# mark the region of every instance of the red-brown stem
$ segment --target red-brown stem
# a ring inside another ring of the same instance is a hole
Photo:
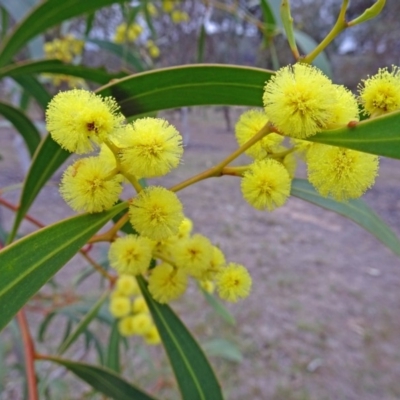
[[[4,205],[6,208],[10,209],[15,212],[18,211],[19,207],[14,205],[3,198],[0,197],[0,204]],[[42,227],[46,226],[44,224],[32,217],[27,214],[24,217],[24,218],[32,223],[37,226],[42,228]]]
[[[23,344],[24,348],[26,373],[28,392],[28,400],[39,400],[37,388],[37,383],[34,366],[35,354],[34,344],[31,336],[29,330],[27,320],[24,312],[22,308],[17,314],[17,319],[20,329]]]

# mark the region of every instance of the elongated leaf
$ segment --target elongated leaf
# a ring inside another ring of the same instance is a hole
[[[22,75],[48,73],[69,75],[79,77],[89,81],[95,82],[101,84],[105,84],[109,82],[113,79],[118,79],[127,75],[123,72],[115,74],[108,73],[104,68],[92,68],[79,65],[66,64],[59,60],[40,60],[38,61],[28,61],[10,65],[1,69],[0,70],[0,78],[6,76],[13,77],[18,77]]]
[[[295,38],[296,42],[305,55],[309,53],[317,46],[317,42],[310,36],[304,32],[296,29],[294,30]],[[315,59],[312,63],[314,65],[324,72],[327,76],[332,77],[332,69],[329,61],[325,53],[326,52],[321,52]]]
[[[352,200],[346,203],[339,203],[332,199],[323,197],[319,195],[308,181],[299,179],[294,179],[292,185],[291,194],[297,197],[319,206],[335,212],[355,222],[373,235],[390,249],[397,255],[400,256],[400,240],[378,215],[360,199]]]
[[[107,354],[105,364],[106,367],[118,373],[120,372],[120,350],[121,336],[118,330],[118,321],[115,321],[112,327],[110,334],[107,350]]]
[[[25,178],[25,182],[21,193],[20,202],[20,206],[16,214],[12,230],[9,237],[9,242],[11,242],[15,236],[21,222],[37,195],[41,189],[54,173],[70,155],[67,151],[63,150],[57,143],[53,141],[50,135],[47,136],[38,148],[29,170]]]
[[[9,14],[13,17],[14,21],[20,21],[38,2],[38,0],[20,0],[16,1],[4,0],[0,0],[0,4],[2,4],[8,10]],[[30,56],[33,58],[39,57],[43,55],[43,37],[39,36],[30,42],[28,45]],[[1,39],[3,40],[3,36]]]
[[[13,106],[4,102],[0,102],[0,114],[1,114],[12,123],[15,128],[21,135],[24,140],[27,147],[32,157],[41,139],[40,135],[34,124],[30,120],[25,114],[24,112]]]
[[[232,325],[236,325],[236,320],[226,307],[217,299],[206,291],[202,289],[202,292],[205,297],[205,298],[214,310],[217,313],[227,322]]]
[[[107,292],[102,295],[92,308],[79,323],[75,328],[73,332],[61,343],[57,352],[58,355],[62,355],[78,338],[86,329],[92,320],[96,317],[101,306],[103,305],[109,294],[108,290]]]
[[[28,75],[20,75],[13,78],[24,90],[32,96],[43,109],[45,109],[47,105],[51,98],[51,97],[47,91],[43,86],[37,79],[32,76]]]
[[[108,51],[126,61],[130,65],[136,69],[137,71],[142,72],[146,69],[139,55],[131,50],[126,48],[122,45],[117,44],[112,42],[98,39],[90,39],[89,37],[88,42],[95,44],[104,50]]]
[[[125,116],[140,115],[155,111],[194,105],[227,105],[262,106],[263,87],[274,72],[256,68],[209,64],[196,64],[179,67],[173,67],[141,73],[120,80],[100,88],[97,92],[104,95],[111,95],[117,99]]]
[[[93,344],[98,356],[98,360],[101,366],[104,366],[105,360],[104,355],[104,351],[103,346],[101,342],[98,337],[89,330],[87,330],[83,331],[86,341],[85,350],[88,351],[90,344]]]
[[[267,0],[261,0],[260,4],[263,16],[265,27],[264,33],[265,39],[268,42],[271,37],[274,33],[276,29],[276,20],[273,9]],[[278,11],[278,16],[279,14],[279,9]]]
[[[156,400],[138,388],[129,383],[114,372],[105,368],[83,363],[75,362],[55,357],[47,357],[42,359],[54,362],[65,367],[96,390],[115,400]]]
[[[85,13],[89,13],[114,3],[120,3],[126,0],[65,0],[61,1],[57,0],[46,0],[48,1],[42,2],[29,13],[23,20],[19,22],[4,40],[0,48],[0,66],[4,66],[7,62],[11,60],[16,53],[33,38],[39,34],[65,20]]]
[[[158,330],[174,371],[182,396],[183,400],[218,400],[223,399],[220,386],[208,361],[200,347],[180,320],[169,306],[160,304],[154,300],[148,291],[147,284],[143,278],[139,277],[138,282]]]
[[[95,214],[86,214],[64,220],[35,232],[4,248],[0,253],[0,331],[26,302],[70,259],[74,256],[87,241],[96,232],[117,213],[127,205],[119,204],[107,212]]]
[[[243,359],[243,355],[235,344],[225,339],[213,339],[208,341],[203,344],[203,347],[206,353],[210,356],[215,356],[223,358],[229,361],[240,363]]]
[[[376,118],[363,120],[353,128],[343,128],[322,132],[309,138],[310,141],[348,148],[374,154],[393,158],[400,159],[400,112],[398,111]]]

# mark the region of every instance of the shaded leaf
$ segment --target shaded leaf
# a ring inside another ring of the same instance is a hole
[[[73,331],[61,344],[58,349],[57,354],[62,355],[77,339],[86,329],[90,323],[97,315],[101,306],[102,306],[108,297],[109,293],[108,291],[103,294],[88,313],[80,321]]]
[[[0,102],[0,114],[1,114],[12,123],[15,128],[21,135],[32,157],[36,149],[40,142],[41,138],[39,133],[35,126],[31,121],[25,114],[24,112],[13,106],[4,102]]]
[[[118,322],[119,321],[115,320],[112,326],[108,343],[107,349],[107,353],[105,362],[105,366],[110,369],[118,373],[120,372],[120,350],[121,336],[118,330]]]
[[[310,36],[304,32],[296,29],[294,31],[296,41],[298,45],[302,50],[304,54],[308,54],[317,46],[317,42]],[[325,52],[321,52],[315,59],[312,63],[314,65],[324,72],[328,77],[332,78],[332,69],[329,61],[327,57]]]
[[[400,240],[394,233],[376,213],[364,203],[361,199],[351,200],[345,203],[338,202],[330,198],[326,198],[317,193],[313,187],[308,181],[300,179],[294,179],[292,185],[291,194],[296,197],[300,198],[314,204],[332,211],[354,221],[363,228],[369,232],[390,249],[397,255],[400,256]]]
[[[14,28],[2,42],[0,46],[0,66],[3,66],[12,59],[15,54],[33,38],[39,34],[63,21],[81,14],[93,12],[103,7],[116,3],[120,3],[126,0],[64,0],[61,2],[58,0],[48,0],[38,4],[25,18],[16,24]]]
[[[16,82],[28,93],[36,100],[40,107],[44,109],[46,108],[49,101],[50,101],[51,97],[47,91],[44,87],[35,77],[28,75],[20,75],[13,78],[15,82]]]
[[[225,339],[215,339],[207,341],[203,345],[204,351],[210,356],[215,356],[220,357],[229,361],[240,363],[243,359],[243,355],[235,344]]]
[[[111,53],[119,57],[140,72],[145,71],[146,66],[144,66],[139,54],[135,53],[132,49],[126,48],[125,46],[108,41],[104,40],[96,39],[90,39],[89,37],[88,41],[98,46],[103,50],[109,51]]]
[[[232,325],[236,325],[236,320],[226,307],[216,298],[203,289],[201,289],[204,296],[207,301],[211,306],[214,310],[217,313],[227,322]]]
[[[43,357],[43,359],[54,362],[65,367],[96,390],[116,400],[156,400],[135,386],[134,386],[109,369],[84,363],[70,361],[56,357]]]
[[[38,61],[26,61],[9,65],[0,69],[0,78],[6,76],[14,78],[31,74],[40,74],[44,73],[61,74],[79,77],[83,79],[101,84],[109,83],[113,79],[118,79],[127,75],[123,72],[117,73],[109,73],[103,68],[94,68],[78,65],[66,64],[59,60],[40,60]]]

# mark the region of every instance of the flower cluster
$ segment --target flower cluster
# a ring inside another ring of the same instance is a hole
[[[151,235],[153,240],[144,236],[128,235],[118,238],[111,244],[109,254],[110,265],[120,274],[135,276],[148,275],[149,290],[155,300],[161,303],[166,303],[176,299],[183,295],[187,289],[190,278],[195,279],[204,290],[211,292],[216,288],[221,298],[235,303],[238,299],[247,297],[250,292],[252,282],[249,273],[243,266],[233,263],[227,263],[223,252],[216,246],[212,244],[208,238],[200,234],[191,234],[193,222],[184,216],[174,234],[164,235],[158,239]],[[151,259],[162,261],[158,264],[152,267]]]
[[[72,62],[75,57],[81,55],[83,50],[84,45],[84,41],[76,38],[71,33],[62,38],[57,38],[51,41],[44,44],[44,50],[46,58],[53,59],[57,59],[68,63]]]
[[[115,43],[119,44],[127,42],[134,42],[139,37],[143,30],[142,26],[136,23],[133,23],[128,26],[125,22],[120,24],[116,27],[116,28],[113,39]]]
[[[138,193],[129,200],[128,218],[135,233],[117,237],[113,236],[109,251],[109,263],[119,276],[116,288],[111,298],[110,310],[115,317],[120,318],[119,328],[122,335],[142,334],[149,341],[157,341],[158,335],[149,315],[135,305],[143,300],[135,299],[133,307],[131,297],[137,294],[135,277],[143,276],[147,278],[149,291],[156,301],[165,303],[178,298],[185,293],[190,279],[195,279],[204,290],[211,291],[215,288],[222,299],[234,302],[249,295],[252,282],[248,272],[242,265],[226,262],[224,254],[203,235],[191,233],[193,223],[184,215],[183,206],[175,192],[160,186],[142,186],[138,180],[164,176],[180,164],[183,153],[182,137],[176,129],[163,119],[146,117],[127,124],[114,99],[101,97],[88,91],[75,89],[57,94],[50,103],[46,112],[47,127],[53,139],[63,148],[77,154],[88,154],[100,148],[100,152],[78,159],[64,171],[60,186],[60,193],[73,210],[95,213],[110,209],[119,199],[125,183],[131,183]]]
[[[345,126],[359,121],[359,105],[365,114],[374,117],[400,109],[400,72],[397,67],[380,69],[377,74],[363,81],[359,86],[359,94],[358,98],[342,85],[336,85],[316,67],[300,63],[282,68],[266,83],[263,98],[264,110],[251,110],[244,113],[237,122],[235,129],[238,144],[242,146],[264,128],[269,127],[270,132],[246,150],[246,154],[255,160],[253,164],[241,168],[242,182],[241,186],[244,199],[257,209],[270,211],[284,204],[290,193],[291,180],[294,176],[296,165],[294,154],[298,154],[306,161],[309,181],[322,196],[330,196],[339,201],[345,201],[362,196],[374,183],[378,173],[379,161],[377,156],[353,150],[304,141],[317,133]],[[290,137],[293,146],[289,148],[283,145],[285,136]]]
[[[84,48],[84,41],[76,38],[71,33],[61,38],[57,38],[44,44],[43,48],[46,58],[60,60],[66,63],[71,63],[77,60],[82,53]],[[85,81],[81,78],[63,74],[43,74],[43,77],[50,80],[55,86],[59,86],[65,84],[69,87],[85,87]]]
[[[135,278],[130,275],[120,275],[116,282],[115,287],[111,295],[109,306],[109,311],[114,317],[119,319],[118,324],[118,329],[121,335],[126,336],[134,336],[132,335],[142,336],[147,344],[152,345],[156,345],[160,343],[160,336],[151,316],[146,302],[141,294],[140,289]]]

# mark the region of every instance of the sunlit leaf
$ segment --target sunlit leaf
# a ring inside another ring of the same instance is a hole
[[[58,222],[31,234],[6,247],[0,251],[0,274],[2,278],[0,282],[0,329],[2,329],[26,302],[69,260],[74,256],[87,241],[95,233],[116,214],[124,208],[127,204],[120,204],[106,212],[95,214],[84,214]]]

